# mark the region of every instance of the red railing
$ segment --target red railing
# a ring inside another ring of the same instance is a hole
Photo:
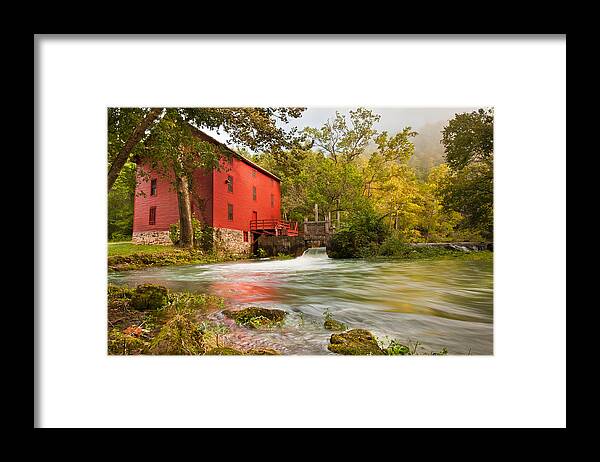
[[[257,233],[271,235],[279,235],[298,236],[298,223],[277,219],[264,219],[262,220],[250,220],[250,231]]]

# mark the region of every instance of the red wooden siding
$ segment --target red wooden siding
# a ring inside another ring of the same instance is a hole
[[[225,169],[213,173],[213,227],[241,230],[249,231],[249,224],[253,217],[253,211],[257,212],[258,219],[275,218],[280,218],[280,185],[278,181],[263,173],[247,163],[237,158],[233,158],[233,163],[224,162]],[[233,192],[228,192],[227,177],[233,176]],[[228,204],[233,204],[233,221],[228,220]],[[253,186],[256,186],[256,200],[253,200]],[[273,206],[271,208],[271,194],[275,195]]]
[[[249,231],[250,220],[257,219],[280,218],[280,185],[278,181],[238,158],[234,158],[232,165],[225,161],[226,170],[208,172],[198,169],[193,176],[194,190],[192,194],[193,213],[200,220],[214,227]],[[179,218],[177,195],[172,184],[172,178],[151,170],[147,164],[138,163],[138,183],[135,196],[133,232],[150,231],[164,231],[169,230],[170,225],[178,222]],[[156,207],[156,220],[154,225],[149,224],[150,207]],[[156,196],[150,196],[151,179],[157,179]],[[228,192],[227,176],[233,176],[233,192]],[[228,220],[228,204],[233,205],[233,220]],[[147,171],[150,175],[144,180],[140,171]],[[256,187],[256,200],[253,200],[253,186]],[[141,190],[146,196],[138,195]]]
[[[150,169],[148,165],[144,164],[138,164],[136,194],[134,206],[133,232],[148,231],[160,231],[169,230],[170,224],[177,222],[179,218],[177,196],[172,187],[170,178],[166,178],[157,172]],[[150,207],[156,207],[156,216],[154,225],[149,225]],[[151,197],[151,179],[157,179],[156,190],[156,195]],[[149,177],[142,177],[141,171],[149,172]],[[141,196],[137,193],[141,191],[145,192],[145,196]]]

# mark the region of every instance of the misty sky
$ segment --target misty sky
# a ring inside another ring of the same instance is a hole
[[[375,127],[379,131],[387,131],[392,135],[408,126],[415,130],[428,124],[452,119],[456,113],[469,112],[478,109],[474,107],[419,108],[388,108],[366,107],[382,117]],[[321,127],[327,120],[335,117],[336,110],[347,115],[350,109],[354,110],[354,107],[348,108],[339,107],[337,108],[323,108],[314,107],[306,109],[300,119],[291,119],[287,126],[301,129],[305,127]],[[222,132],[217,135],[215,131],[207,132],[222,142],[227,142],[227,135]]]

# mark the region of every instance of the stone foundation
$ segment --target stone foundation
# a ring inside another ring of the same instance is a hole
[[[258,248],[265,250],[265,256],[269,257],[276,256],[280,253],[296,256],[301,256],[308,246],[303,236],[275,236],[263,235],[258,238]]]
[[[143,244],[147,245],[151,244],[156,245],[169,245],[173,244],[171,240],[169,231],[144,231],[142,232],[134,232],[132,238],[132,243],[137,244]]]
[[[241,231],[223,228],[214,228],[214,247],[217,252],[232,255],[245,256],[249,256],[251,252],[250,234],[249,232],[248,242],[244,242],[243,237],[243,232]]]

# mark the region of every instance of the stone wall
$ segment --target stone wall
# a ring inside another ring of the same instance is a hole
[[[258,247],[266,252],[266,256],[276,256],[280,253],[296,256],[300,256],[307,248],[304,237],[300,236],[273,236],[263,235],[258,238]]]
[[[132,243],[137,244],[142,244],[149,245],[147,244],[162,245],[171,245],[172,243],[169,231],[142,231],[138,232],[134,232],[132,238]]]
[[[250,237],[248,237],[248,242],[244,242],[242,231],[223,228],[214,228],[214,248],[217,253],[233,255],[248,256],[251,254],[251,248]]]

